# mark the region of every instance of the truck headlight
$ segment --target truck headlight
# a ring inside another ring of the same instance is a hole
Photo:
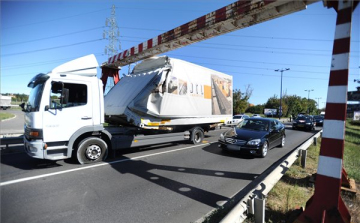
[[[26,138],[31,140],[32,139],[42,139],[43,137],[43,133],[42,129],[41,129],[25,128],[25,136]]]
[[[261,140],[259,139],[255,139],[250,141],[246,144],[253,146],[256,146],[260,144]]]

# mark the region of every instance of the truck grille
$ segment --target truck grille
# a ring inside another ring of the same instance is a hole
[[[245,140],[241,140],[232,138],[226,138],[225,141],[230,144],[243,145],[247,144],[246,143],[246,142]]]
[[[30,130],[31,132],[30,128],[26,127],[25,130],[24,134],[25,138],[29,139],[30,137]]]

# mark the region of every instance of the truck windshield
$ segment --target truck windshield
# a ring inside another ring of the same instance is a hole
[[[39,111],[41,99],[45,83],[49,76],[45,74],[38,74],[29,82],[28,87],[31,87],[32,89],[29,96],[28,100],[26,104],[25,111],[28,112],[35,112]]]

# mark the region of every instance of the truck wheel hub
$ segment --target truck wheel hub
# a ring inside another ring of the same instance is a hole
[[[95,160],[99,158],[101,154],[101,148],[99,146],[95,145],[91,145],[87,148],[86,153],[87,158],[92,159],[90,160]]]

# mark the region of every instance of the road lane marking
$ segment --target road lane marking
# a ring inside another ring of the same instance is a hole
[[[57,172],[30,177],[21,178],[21,179],[12,180],[0,183],[0,187],[4,186],[23,182],[42,178],[47,177],[64,174],[67,173],[74,172],[91,168],[99,167],[119,163],[135,160],[138,160],[144,158],[170,153],[195,148],[201,146],[210,145],[217,142],[218,141],[214,141],[214,142],[203,143],[201,144],[188,147],[171,150],[145,155],[119,160],[114,161],[105,163],[101,163],[78,168],[74,169],[61,171]]]

